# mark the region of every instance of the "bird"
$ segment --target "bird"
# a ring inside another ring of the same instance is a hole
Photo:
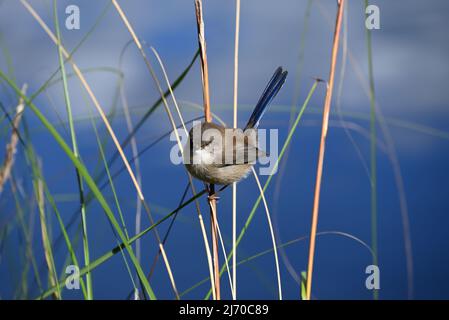
[[[199,122],[193,125],[188,135],[187,142],[184,147],[183,152],[183,161],[186,168],[191,175],[200,180],[209,184],[228,185],[246,178],[259,157],[263,157],[268,155],[257,147],[257,130],[260,121],[266,111],[268,106],[277,94],[285,82],[288,72],[281,67],[278,67],[269,81],[254,109],[246,125],[243,129],[236,129],[230,128],[211,122]]]

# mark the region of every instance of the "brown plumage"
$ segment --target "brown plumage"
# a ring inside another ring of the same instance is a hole
[[[184,151],[184,162],[188,171],[195,177],[203,181],[210,183],[224,185],[239,181],[247,176],[258,157],[266,155],[257,148],[257,142],[256,131],[252,129],[248,129],[244,132],[240,129],[231,129],[212,123],[203,122],[194,126],[190,131],[188,142],[185,146]]]
[[[190,130],[188,141],[184,148],[184,163],[188,171],[195,177],[208,183],[226,185],[238,181],[247,176],[258,157],[267,155],[257,148],[257,134],[256,130],[262,117],[265,112],[267,107],[279,91],[284,83],[288,73],[281,68],[283,67],[278,67],[271,78],[261,96],[252,113],[244,130],[238,129],[230,129],[213,123],[205,122],[196,125]]]

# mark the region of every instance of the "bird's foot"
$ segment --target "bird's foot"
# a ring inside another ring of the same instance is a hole
[[[216,193],[212,194],[209,194],[207,198],[208,198],[208,202],[214,202],[212,201],[218,202],[220,198]]]

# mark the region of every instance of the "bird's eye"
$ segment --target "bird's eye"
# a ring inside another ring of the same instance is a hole
[[[202,149],[206,147],[207,146],[212,143],[213,139],[213,136],[210,140],[206,141],[202,141],[201,146]]]

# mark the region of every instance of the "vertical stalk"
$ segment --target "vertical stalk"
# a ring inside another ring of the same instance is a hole
[[[203,17],[202,4],[202,0],[195,0],[195,10],[197,22],[198,43],[199,43],[201,63],[201,69],[203,93],[203,99],[205,119],[206,122],[212,122],[212,115],[210,109],[210,99],[209,88],[208,69],[207,56]],[[216,299],[220,301],[220,276],[218,250],[218,237],[217,226],[216,209],[215,186],[212,184],[209,185],[209,195],[208,200],[210,208],[211,218],[211,232],[213,253],[215,292]]]
[[[335,26],[330,69],[329,80],[327,88],[323,113],[322,127],[318,159],[317,172],[315,186],[312,217],[308,261],[306,295],[307,300],[310,300],[311,294],[312,278],[317,226],[319,209],[320,193],[321,185],[325,150],[325,146],[328,128],[328,123],[334,83],[334,78],[338,53],[341,25],[345,0],[339,0],[337,5],[338,7],[336,22]]]
[[[375,98],[374,78],[373,71],[372,51],[371,32],[367,27],[366,29],[366,40],[368,55],[369,81],[370,115],[370,171],[371,193],[371,246],[374,252],[373,259],[373,265],[378,266],[377,223],[377,170],[376,147],[376,121]],[[374,300],[378,300],[378,290],[374,288],[373,293]],[[368,0],[365,0],[365,9],[369,4]]]
[[[70,96],[69,93],[62,49],[60,45],[58,45],[58,55],[62,78],[65,102],[66,106],[70,131],[72,146],[73,155],[80,160],[77,143],[73,120]],[[90,261],[89,246],[88,242],[87,225],[84,195],[84,188],[82,179],[78,169],[75,168],[79,194],[79,200],[81,208],[82,232],[84,259],[85,266],[90,266]],[[87,296],[87,300],[93,300],[93,295],[91,274],[89,270],[86,274]],[[56,0],[54,0],[54,14],[56,35],[59,44],[61,44],[61,38],[58,18]]]
[[[58,278],[56,273],[56,269],[53,251],[51,246],[50,231],[51,226],[49,226],[46,218],[45,207],[45,202],[43,188],[42,166],[40,161],[38,158],[34,160],[33,166],[34,182],[33,180],[35,194],[37,202],[40,220],[42,241],[44,252],[45,259],[48,269],[48,274],[49,282],[52,287],[56,286],[57,290],[53,294],[54,298],[58,300],[62,300],[61,289],[58,282]]]
[[[239,45],[240,14],[240,0],[236,0],[236,18],[235,33],[234,68],[234,85],[233,108],[233,127],[237,129],[237,122],[238,80],[238,67]],[[233,250],[232,263],[232,276],[233,290],[232,294],[233,300],[237,299],[236,273],[237,265],[236,243],[237,205],[237,184],[233,182],[232,187],[232,246]]]

